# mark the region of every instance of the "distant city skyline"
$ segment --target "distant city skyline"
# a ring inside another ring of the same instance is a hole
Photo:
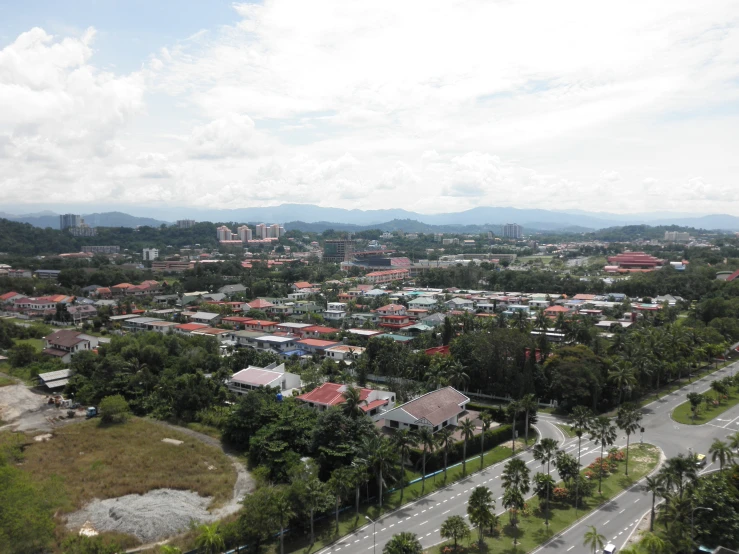
[[[601,211],[621,214],[660,211],[739,214],[735,180],[739,147],[739,11],[735,0],[717,0],[710,3],[645,1],[606,5],[578,0],[496,3],[480,0],[352,3],[328,1],[275,0],[245,3],[162,0],[153,4],[137,0],[122,4],[79,0],[71,4],[41,0],[28,6],[9,3],[0,6],[0,104],[14,108],[0,111],[0,206],[55,205],[57,213],[80,213],[79,203],[116,205],[124,212],[138,206],[233,208],[299,203],[346,208],[376,209],[390,206],[427,214],[460,211],[479,206]]]

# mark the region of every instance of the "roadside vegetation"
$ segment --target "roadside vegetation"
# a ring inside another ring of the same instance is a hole
[[[732,376],[728,376],[712,382],[710,390],[704,393],[690,392],[686,395],[687,401],[676,407],[672,413],[672,418],[679,423],[691,425],[699,425],[704,424],[716,418],[729,409],[739,404],[739,374]]]

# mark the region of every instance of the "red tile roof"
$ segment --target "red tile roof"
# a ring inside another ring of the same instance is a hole
[[[451,355],[450,352],[450,347],[447,345],[443,346],[435,347],[424,350],[427,355],[438,355],[447,356]]]
[[[257,299],[247,304],[251,309],[259,309],[271,307],[273,306],[273,304],[267,301],[261,299]]]
[[[330,334],[337,332],[337,329],[329,327],[321,326],[313,326],[302,329],[302,331],[306,333]]]
[[[295,285],[294,286],[299,289],[306,288],[310,288],[312,287],[311,283],[307,282],[297,282],[293,284]]]
[[[0,301],[4,301],[14,297],[15,296],[19,295],[20,294],[13,291],[12,291],[1,295],[0,296]]]
[[[323,383],[322,385],[311,391],[297,397],[297,398],[306,402],[310,402],[328,406],[333,406],[341,404],[346,401],[341,391],[346,385],[332,383]],[[360,400],[365,401],[373,390],[362,388],[360,390]]]
[[[320,348],[325,348],[339,344],[341,344],[335,341],[330,341],[315,339],[304,339],[296,342],[298,344]]]
[[[389,399],[379,399],[369,402],[368,404],[360,406],[364,412],[368,412],[380,406],[385,405],[389,403]]]
[[[192,331],[206,328],[209,326],[207,325],[195,323],[186,323],[184,324],[180,324],[176,326],[175,327],[175,328],[180,329],[184,331]]]

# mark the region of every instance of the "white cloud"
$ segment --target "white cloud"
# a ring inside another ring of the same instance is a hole
[[[40,197],[63,202],[94,187],[96,199],[135,203],[177,202],[226,207],[299,201],[348,207],[375,208],[391,204],[430,213],[486,205],[631,211],[659,200],[662,209],[739,212],[739,204],[731,194],[738,140],[734,107],[739,100],[739,14],[735,0],[717,0],[704,4],[680,0],[628,0],[613,8],[584,0],[499,2],[460,0],[432,4],[422,0],[361,2],[271,0],[262,4],[235,4],[233,24],[201,31],[162,46],[141,62],[141,71],[122,75],[100,70],[95,62],[93,29],[78,36],[54,37],[35,27],[0,50],[0,105],[14,108],[0,110],[0,203]]]

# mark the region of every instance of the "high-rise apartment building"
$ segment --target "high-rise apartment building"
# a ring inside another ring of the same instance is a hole
[[[60,220],[60,229],[64,230],[71,227],[80,227],[83,221],[80,215],[74,214],[64,214],[59,216]]]
[[[517,239],[521,239],[523,235],[523,227],[514,223],[515,224],[505,224],[503,227],[503,234],[504,238]]]
[[[142,256],[144,261],[153,261],[159,258],[159,253],[158,249],[154,248],[144,248],[142,252]]]
[[[196,224],[195,220],[187,219],[183,220],[177,220],[176,223],[177,227],[181,229],[191,228]]]
[[[282,227],[278,224],[271,224],[269,230],[269,237],[274,238],[280,238],[284,232],[284,228]]]
[[[265,224],[261,223],[255,226],[255,234],[257,239],[264,239],[268,238],[267,226]]]
[[[688,232],[666,231],[664,236],[664,240],[668,242],[683,243],[687,243],[690,239],[690,235]]]
[[[80,219],[80,226],[68,227],[67,230],[72,236],[81,237],[91,237],[96,236],[96,228],[91,227],[84,222],[84,219]]]
[[[252,230],[247,226],[242,224],[237,230],[237,234],[239,239],[244,243],[248,242],[253,240]]]
[[[217,239],[220,241],[228,241],[233,240],[233,234],[229,227],[225,226],[217,227]]]

